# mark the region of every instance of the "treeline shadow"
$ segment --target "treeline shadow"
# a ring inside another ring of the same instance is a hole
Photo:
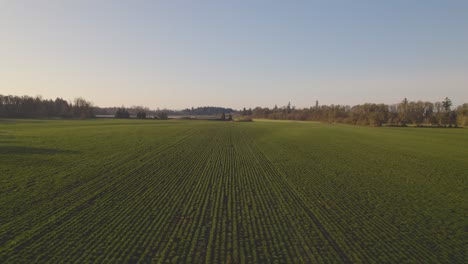
[[[22,155],[41,154],[45,155],[62,154],[77,154],[81,153],[79,151],[48,148],[29,147],[27,146],[0,146],[0,155]]]

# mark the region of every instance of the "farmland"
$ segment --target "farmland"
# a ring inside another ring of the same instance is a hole
[[[377,128],[302,122],[256,122],[246,123],[174,120],[166,121],[144,120],[5,120],[0,120],[0,263],[123,262],[140,263],[321,263],[325,262],[426,263],[466,263],[467,224],[468,129]]]

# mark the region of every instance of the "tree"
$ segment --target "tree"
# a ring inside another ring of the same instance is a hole
[[[130,118],[130,114],[128,110],[124,107],[121,107],[120,109],[119,107],[115,114],[115,118]]]
[[[441,111],[439,113],[439,118],[440,124],[444,125],[442,126],[447,126],[447,125],[451,126],[451,125],[456,123],[456,113],[452,113],[451,109],[452,103],[451,101],[447,96],[443,102],[442,100],[441,107],[442,108]]]
[[[228,121],[232,121],[232,114],[229,114],[228,117]]]
[[[80,97],[74,99],[74,104],[73,102],[72,109],[73,117],[78,118],[89,118],[94,117],[93,109],[92,107],[92,103],[87,101],[84,99]]]
[[[58,116],[63,117],[68,117],[70,114],[70,107],[67,101],[66,101],[61,98],[56,98],[55,103],[54,101],[55,107],[55,112]]]
[[[369,123],[375,126],[382,126],[383,122],[384,124],[387,119],[388,109],[384,104],[370,104],[369,107],[369,114],[368,112],[369,118]]]
[[[291,104],[289,101],[286,108],[286,112],[287,114],[291,113]]]
[[[424,102],[424,121],[427,123],[432,123],[434,115],[433,116],[434,111],[434,107],[433,103],[429,102]]]
[[[456,116],[458,115],[457,111],[450,111],[448,114],[448,121],[449,127],[452,127],[452,125],[456,127],[458,127],[457,122],[458,117]]]
[[[140,119],[146,119],[146,112],[143,111],[139,111],[137,114],[137,118]]]
[[[181,111],[174,111],[173,110],[174,114],[193,115],[220,115],[224,112],[226,114],[234,112],[234,110],[230,108],[219,107],[205,106],[206,107],[188,108]],[[167,113],[170,110],[166,110]]]
[[[443,118],[443,104],[440,102],[435,102],[434,105],[435,115],[434,113],[433,123],[431,124],[435,124],[439,126],[442,124]]]
[[[408,105],[408,120],[412,123],[417,124],[415,125],[419,126],[424,122],[425,114],[425,106],[423,102],[421,101],[417,101],[419,102],[410,102]]]
[[[445,112],[450,112],[451,110],[452,103],[450,99],[447,96],[444,101],[442,103],[443,109],[444,107]]]
[[[158,114],[159,119],[166,120],[168,119],[168,116],[166,112],[162,111]]]
[[[468,103],[465,103],[457,108],[457,124],[463,126],[468,126]]]
[[[399,115],[399,121],[402,125],[406,125],[409,122],[408,117],[408,102],[407,98],[403,98],[405,99],[400,103],[398,109]]]
[[[224,121],[226,120],[226,117],[224,111],[221,116],[221,120]]]

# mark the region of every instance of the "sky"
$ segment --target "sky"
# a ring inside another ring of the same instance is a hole
[[[266,1],[256,0],[242,1],[172,0],[168,1],[46,0],[0,0],[0,94],[26,95],[70,99],[81,96],[99,106],[143,105],[152,108],[181,109],[194,106],[222,106],[235,108],[292,104],[297,107],[310,107],[317,100],[322,104],[397,103],[406,97],[410,100],[442,101],[447,95],[456,105],[468,102],[468,1],[446,0],[380,0]]]

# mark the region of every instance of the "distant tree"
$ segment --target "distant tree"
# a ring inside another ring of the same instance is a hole
[[[442,120],[444,115],[443,106],[442,102],[435,102],[434,105],[434,116],[432,124],[440,126],[442,124]]]
[[[232,114],[228,114],[228,119],[226,120],[231,121],[232,121]]]
[[[397,104],[393,104],[388,106],[388,115],[387,119],[385,123],[389,125],[393,125],[397,123],[398,123],[398,106]]]
[[[368,111],[367,115],[369,116],[369,123],[375,126],[382,126],[382,124],[386,122],[388,114],[388,107],[387,107],[383,104],[368,104]]]
[[[468,126],[468,103],[465,103],[457,108],[457,124],[461,126]]]
[[[442,103],[443,109],[444,107],[445,112],[450,112],[451,110],[452,102],[447,96],[444,101]]]
[[[449,125],[451,127],[452,125],[456,125],[456,112],[453,112],[451,111],[452,103],[451,101],[447,96],[444,101],[442,101],[443,112],[441,115],[441,124],[445,126]]]
[[[241,114],[243,116],[247,115],[247,111],[245,107],[244,107]]]
[[[425,116],[425,104],[421,101],[417,101],[419,102],[410,102],[408,105],[408,120],[412,123],[417,124],[415,125],[419,126],[424,122]]]
[[[458,119],[458,115],[457,111],[450,111],[448,117],[448,123],[451,128],[453,126],[458,127],[457,121]]]
[[[399,120],[402,125],[406,125],[409,121],[408,114],[408,102],[407,98],[403,98],[405,99],[399,104],[398,109],[399,115]]]
[[[137,114],[137,118],[140,119],[146,119],[146,112],[143,111],[139,111]]]
[[[291,108],[291,104],[289,101],[286,107],[286,112],[287,114],[291,113],[292,109]]]
[[[122,108],[118,108],[115,114],[115,118],[130,118],[130,114],[128,110],[124,107],[120,107]]]
[[[225,113],[223,112],[220,119],[223,121],[227,120],[226,119]]]
[[[429,123],[433,123],[434,113],[434,104],[430,102],[424,102],[424,122]]]
[[[226,114],[235,112],[233,109],[229,108],[217,107],[213,107],[210,106],[206,107],[188,108],[181,111],[170,111],[173,114],[178,115],[176,114],[189,115],[220,115],[224,112]],[[169,112],[169,110],[164,111]]]
[[[67,101],[66,101],[61,98],[56,98],[55,102],[54,100],[55,108],[55,112],[57,116],[62,117],[67,117],[70,115],[71,109],[70,111],[70,106]]]
[[[93,108],[91,103],[80,97],[79,98],[75,98],[73,103],[72,108],[73,117],[78,118],[89,118],[94,117]]]
[[[158,118],[163,120],[167,120],[168,119],[168,115],[165,111],[161,111],[158,115]]]

